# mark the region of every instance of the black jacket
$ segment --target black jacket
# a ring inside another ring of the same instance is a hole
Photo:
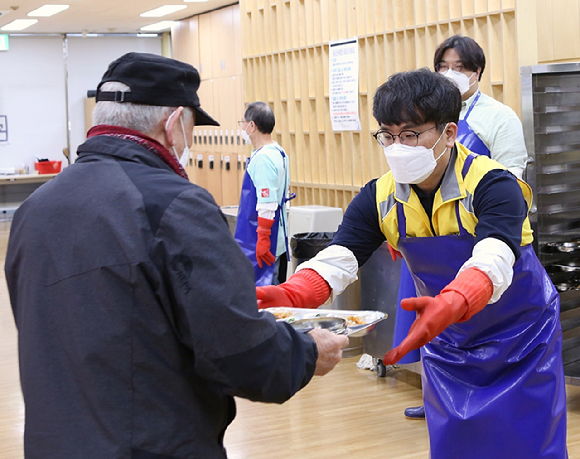
[[[313,375],[317,354],[313,339],[275,321],[270,313],[258,312],[252,266],[236,244],[219,209],[209,193],[177,175],[155,155],[132,141],[97,135],[79,147],[79,160],[32,194],[16,212],[12,226],[5,268],[11,301],[19,333],[20,372],[26,410],[25,453],[27,458],[108,458],[225,458],[222,441],[225,429],[235,416],[234,395],[260,401],[282,403],[305,385]]]

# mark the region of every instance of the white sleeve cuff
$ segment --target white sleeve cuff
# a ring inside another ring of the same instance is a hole
[[[504,291],[511,285],[513,277],[513,266],[515,262],[515,255],[507,244],[500,240],[493,238],[485,238],[475,245],[471,256],[460,269],[458,274],[469,268],[476,268],[487,274],[493,284],[494,290],[489,303],[494,303],[499,300]]]
[[[256,208],[259,217],[269,219],[271,220],[275,218],[275,213],[277,209],[278,205],[276,202],[269,202],[267,203],[257,203]]]
[[[329,300],[324,304],[329,304],[333,302],[336,296],[340,294],[352,283],[358,279],[357,274],[359,266],[355,256],[352,251],[343,246],[331,245],[317,254],[315,257],[299,265],[296,272],[302,269],[311,269],[317,272],[320,276],[324,278],[331,288],[331,294]]]

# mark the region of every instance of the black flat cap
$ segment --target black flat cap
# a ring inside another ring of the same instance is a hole
[[[199,73],[193,66],[176,60],[153,54],[132,52],[124,55],[112,62],[109,66],[97,88],[96,101],[111,101],[120,103],[127,102],[149,105],[175,107],[181,106],[190,107],[195,111],[195,125],[210,125],[219,126],[219,123],[215,120],[201,108],[197,93],[200,83]],[[121,91],[109,92],[100,90],[103,83],[112,81],[121,82],[130,87],[131,91],[125,92]]]

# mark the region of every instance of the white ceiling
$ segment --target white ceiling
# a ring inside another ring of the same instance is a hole
[[[20,32],[10,32],[0,31],[0,33],[23,33],[28,34],[65,33],[139,33],[141,27],[161,21],[183,19],[228,5],[239,3],[234,0],[209,0],[205,2],[183,2],[183,0],[0,0],[0,28],[16,19],[38,19],[38,23]],[[69,4],[70,8],[51,17],[31,18],[27,16],[29,12],[45,4]],[[184,10],[159,18],[142,18],[139,14],[167,4],[176,5],[188,5]]]

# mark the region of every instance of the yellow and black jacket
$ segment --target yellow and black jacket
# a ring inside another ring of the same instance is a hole
[[[414,186],[395,183],[391,171],[367,184],[350,204],[332,244],[345,246],[355,253],[360,267],[376,248],[386,239],[392,247],[397,248],[399,239],[397,205],[402,205],[406,219],[406,237],[430,237],[459,234],[456,210],[457,201],[462,226],[478,240],[488,237],[495,237],[507,243],[519,258],[519,247],[530,244],[534,238],[527,215],[532,199],[531,188],[524,182],[519,180],[498,163],[484,156],[476,156],[464,176],[464,167],[468,156],[471,152],[457,142],[450,156],[450,162],[439,187],[432,194],[432,212],[428,214],[419,196],[420,190]]]

